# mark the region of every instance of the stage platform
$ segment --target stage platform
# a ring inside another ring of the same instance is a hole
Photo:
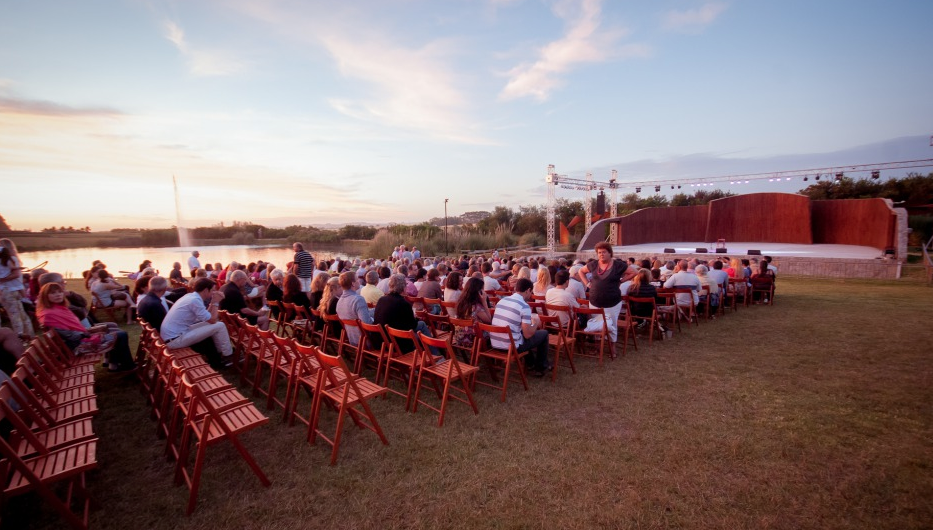
[[[634,257],[638,259],[657,258],[663,261],[679,258],[689,258],[694,257],[710,261],[721,256],[732,258],[760,258],[765,255],[771,256],[773,264],[778,267],[779,274],[833,278],[896,279],[900,277],[901,266],[895,259],[884,257],[881,250],[873,247],[851,245],[821,244],[808,245],[804,244],[749,242],[727,242],[725,253],[716,253],[717,243],[701,242],[667,242],[620,246],[614,246],[614,256],[624,259]],[[758,250],[761,255],[750,255],[748,250]],[[664,249],[673,249],[674,253],[665,253]],[[696,252],[704,248],[706,252]]]
[[[848,258],[852,259],[871,260],[882,257],[882,252],[878,249],[871,247],[851,245],[825,244],[815,244],[811,245],[783,243],[741,242],[726,242],[726,255],[730,257],[746,257],[749,250],[758,250],[763,255],[768,255],[775,259],[787,257],[818,258]],[[676,254],[698,254],[697,249],[701,248],[706,249],[709,254],[716,254],[716,243],[700,242],[670,242],[666,243],[655,243],[614,247],[614,253],[620,256],[626,256],[633,252],[641,254],[662,253],[665,248],[673,248]]]

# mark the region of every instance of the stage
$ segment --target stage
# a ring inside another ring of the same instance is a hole
[[[775,260],[787,257],[810,258],[843,258],[865,260],[871,260],[882,257],[882,251],[874,247],[834,244],[805,244],[753,242],[732,242],[726,241],[724,256],[742,258],[749,257],[748,250],[759,250],[760,254],[770,256]],[[708,254],[715,256],[717,244],[706,242],[664,242],[644,244],[619,246],[613,247],[615,256],[626,258],[631,254],[646,255],[665,254],[664,249],[673,249],[676,255],[703,255],[696,249],[706,249]]]
[[[778,269],[780,275],[839,278],[899,279],[901,265],[892,257],[884,257],[880,249],[864,246],[832,244],[803,244],[751,242],[726,242],[726,253],[716,253],[716,243],[678,241],[674,242],[613,246],[614,255],[622,260],[633,256],[636,260],[657,258],[662,261],[684,258],[696,258],[709,261],[722,257],[745,259],[759,258],[766,255],[772,257],[772,262]],[[596,257],[593,251],[581,252],[582,257]],[[748,250],[759,250],[761,255],[749,255]],[[663,252],[673,248],[673,253]],[[696,252],[704,248],[707,252]]]

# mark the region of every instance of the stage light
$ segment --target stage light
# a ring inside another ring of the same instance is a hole
[[[818,174],[815,176],[815,180],[818,181],[819,181],[821,177],[822,176]]]
[[[681,185],[677,185],[677,189],[681,189]]]
[[[871,178],[874,180],[876,180],[880,178],[880,171],[878,170],[873,170],[871,174]]]
[[[671,185],[671,190],[675,189],[674,185]]]
[[[805,176],[803,179],[804,182],[808,181],[808,177]]]
[[[636,187],[635,189],[636,193],[641,193],[641,187]]]
[[[768,182],[773,182],[773,179],[769,178]]]
[[[843,172],[839,172],[835,174],[835,178],[837,181],[841,181],[844,176],[844,174]]]
[[[792,178],[788,177],[787,176],[786,181],[790,181],[791,179]]]
[[[748,180],[746,180],[745,183],[748,184],[751,182]]]
[[[655,188],[655,192],[660,192],[660,188],[661,189],[659,185],[656,185]]]

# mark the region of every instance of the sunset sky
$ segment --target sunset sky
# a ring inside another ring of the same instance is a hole
[[[118,1],[3,0],[0,9],[0,213],[15,230],[72,225],[104,230],[116,227],[167,227],[177,223],[171,177],[178,181],[183,226],[200,226],[237,220],[270,225],[370,222],[416,222],[443,215],[445,197],[451,214],[506,205],[545,204],[545,167],[579,178],[591,170],[600,181],[616,168],[622,183],[933,157],[933,39],[929,38],[933,1],[835,0],[627,1],[615,0],[386,0],[330,2],[292,0]],[[805,184],[793,181],[774,188],[724,189],[731,191],[797,191]],[[580,199],[579,192],[561,192],[563,198]]]

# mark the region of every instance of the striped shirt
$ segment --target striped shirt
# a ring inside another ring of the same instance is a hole
[[[501,299],[496,306],[491,325],[496,326],[508,326],[511,330],[515,346],[518,347],[523,343],[522,324],[532,325],[531,308],[518,292],[509,296]],[[499,333],[490,333],[491,346],[496,349],[507,350],[510,346],[507,335]]]
[[[293,261],[294,261],[296,274],[299,278],[311,278],[314,270],[314,259],[307,251],[302,250],[295,253]]]

